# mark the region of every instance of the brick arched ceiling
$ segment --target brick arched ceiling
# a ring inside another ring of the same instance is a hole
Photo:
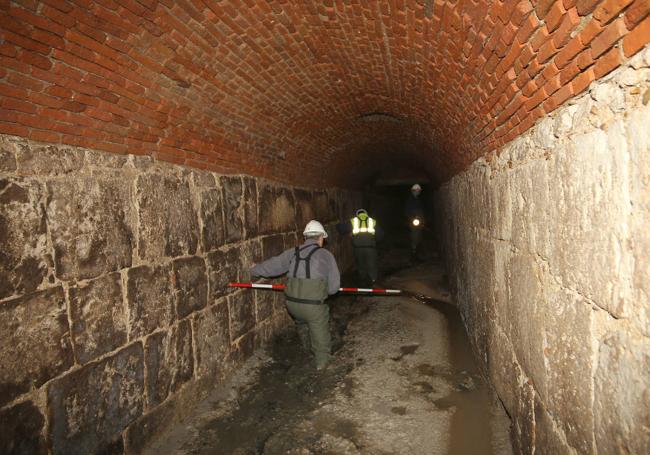
[[[61,0],[1,2],[0,131],[43,141],[70,144],[123,153],[151,154],[163,160],[225,172],[244,172],[302,184],[348,184],[371,172],[382,157],[399,155],[424,167],[435,180],[445,180],[483,154],[493,151],[531,126],[538,119],[616,67],[650,41],[650,0],[325,0],[321,1],[189,0]]]

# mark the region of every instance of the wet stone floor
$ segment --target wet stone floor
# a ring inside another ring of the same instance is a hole
[[[303,350],[292,327],[277,338],[269,348],[254,355],[236,375],[197,407],[193,415],[156,440],[144,453],[197,455],[218,454],[305,454],[454,454],[511,455],[508,417],[477,371],[458,311],[451,305],[442,266],[434,259],[410,266],[405,252],[392,251],[390,269],[397,270],[383,280],[382,285],[408,290],[405,296],[390,297],[339,296],[330,300],[335,357],[322,373],[315,370],[309,354]]]

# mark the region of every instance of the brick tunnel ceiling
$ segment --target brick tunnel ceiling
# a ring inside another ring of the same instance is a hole
[[[362,181],[390,160],[401,160],[425,169],[434,181],[444,181],[476,159],[520,134],[539,118],[607,72],[644,45],[646,32],[633,34],[648,13],[648,1],[550,0],[455,0],[279,2],[111,0],[73,3],[62,0],[49,0],[41,4],[3,5],[1,54],[6,67],[2,92],[34,103],[36,111],[19,107],[2,117],[3,132],[117,152],[148,153],[160,159],[218,171],[243,172],[295,183],[318,185]]]

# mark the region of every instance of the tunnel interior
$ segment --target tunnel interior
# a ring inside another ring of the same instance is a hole
[[[650,215],[650,5],[647,0],[329,0],[321,2],[205,0],[0,0],[0,355],[0,452],[37,454],[142,453],[146,444],[198,398],[239,372],[245,362],[291,325],[281,296],[229,289],[229,281],[251,281],[249,266],[297,245],[308,220],[319,219],[331,235],[328,246],[343,270],[354,267],[353,249],[335,227],[365,205],[386,228],[389,245],[401,248],[405,232],[403,203],[413,182],[422,183],[429,230],[481,371],[512,420],[512,447],[515,453],[650,453],[650,342],[650,237],[647,231]],[[434,257],[434,246],[427,245],[424,257]]]

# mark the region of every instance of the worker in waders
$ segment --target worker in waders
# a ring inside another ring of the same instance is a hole
[[[273,277],[288,273],[288,278],[285,290],[287,310],[296,322],[299,336],[304,347],[311,350],[315,357],[316,369],[321,370],[328,364],[331,354],[331,339],[329,329],[329,307],[325,302],[328,296],[338,292],[340,285],[340,274],[334,255],[322,247],[324,240],[328,235],[320,222],[313,220],[306,225],[303,233],[305,240],[301,246],[287,250],[278,255],[252,267],[250,271],[254,277]]]

